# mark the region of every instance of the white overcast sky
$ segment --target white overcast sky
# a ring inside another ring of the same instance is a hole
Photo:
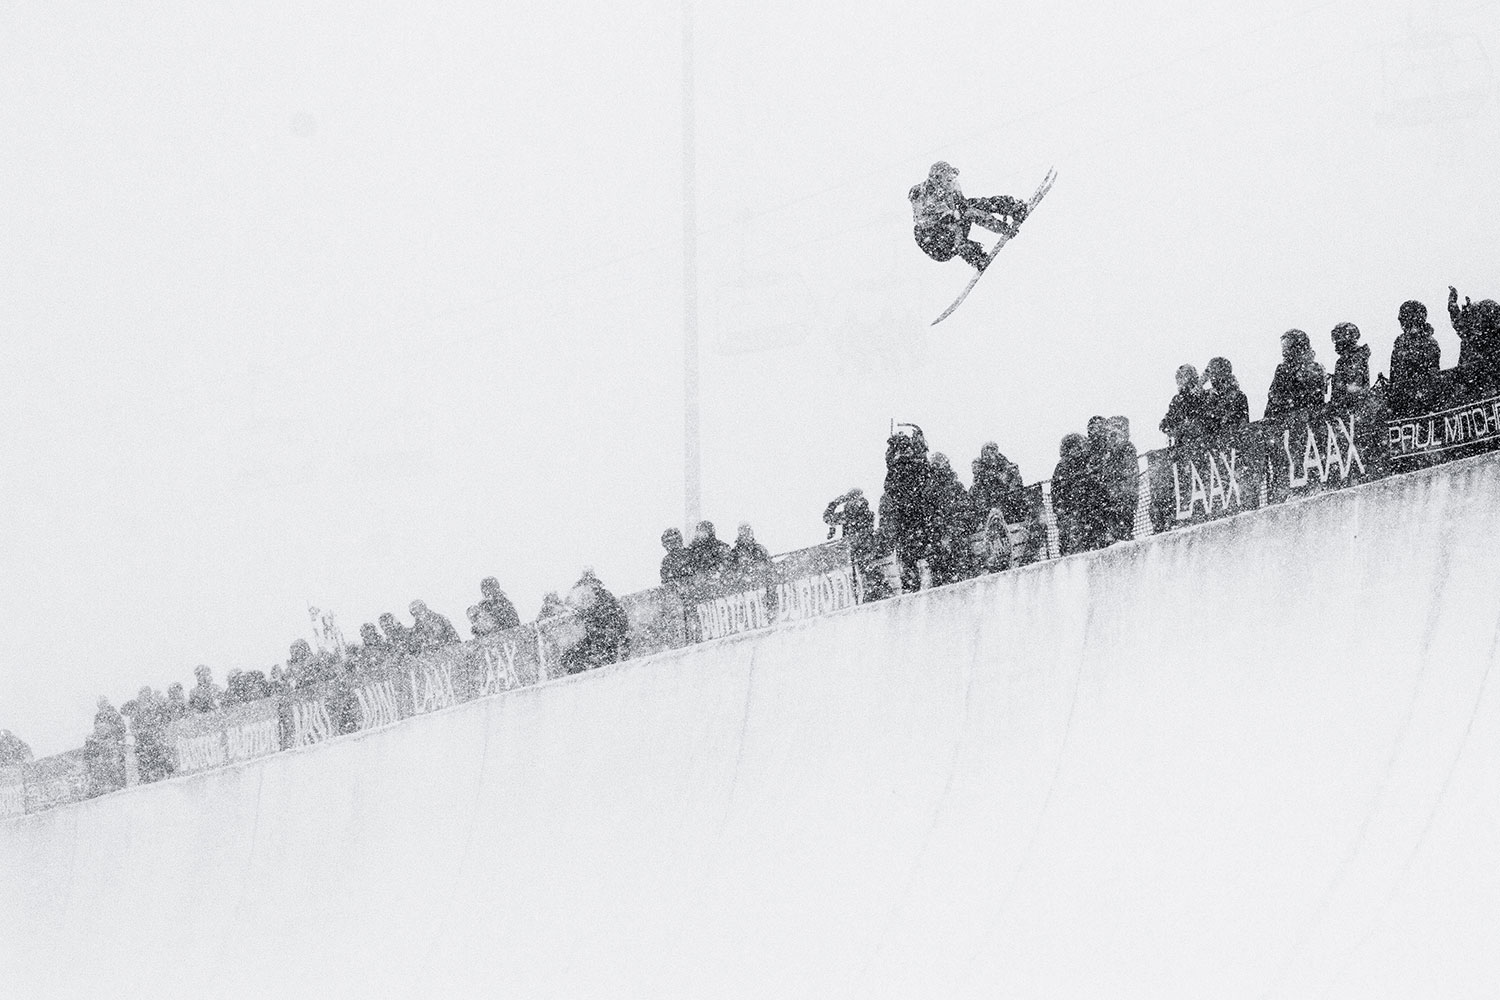
[[[659,533],[682,516],[682,40],[679,2],[507,4],[47,4],[19,0],[0,8],[0,594],[11,625],[0,649],[0,721],[45,754],[81,744],[97,697],[190,679],[193,666],[269,668],[308,627],[307,605],[333,609],[347,632],[420,596],[461,626],[481,576],[497,575],[526,618],[589,564],[619,594],[655,583]],[[821,541],[823,503],[854,484],[878,493],[889,420],[918,421],[964,477],[982,442],[995,439],[1031,482],[1049,476],[1059,439],[1096,413],[1129,415],[1140,449],[1153,448],[1177,364],[1228,355],[1259,415],[1283,330],[1301,326],[1331,365],[1330,327],[1356,321],[1384,371],[1402,299],[1427,301],[1449,365],[1458,349],[1442,306],[1449,282],[1475,297],[1499,297],[1500,7],[1495,1],[1235,3],[778,3],[700,5],[695,18],[705,513],[727,538],[746,519],[774,552]],[[1027,194],[1052,164],[1061,176],[1046,202],[959,312],[937,329],[926,326],[968,280],[964,264],[929,262],[912,244],[906,191],[938,157],[959,165],[966,194]]]

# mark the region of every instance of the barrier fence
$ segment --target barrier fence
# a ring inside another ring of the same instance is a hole
[[[1445,401],[1456,404],[1414,416],[1392,417],[1373,393],[1354,405],[1325,407],[1244,426],[1212,440],[1189,441],[1142,455],[1133,533],[1137,538],[1327,491],[1342,489],[1434,463],[1450,461],[1500,447],[1500,392],[1457,387]],[[567,673],[565,653],[582,638],[584,626],[574,613],[563,613],[493,635],[414,655],[397,655],[309,688],[170,722],[162,734],[175,774],[197,773],[349,734],[396,724],[404,719],[543,682]],[[630,626],[622,658],[633,658],[828,614],[872,599],[876,577],[883,577],[887,593],[900,592],[900,569],[893,554],[861,564],[846,539],[778,555],[766,566],[627,595],[619,599]],[[0,767],[0,820],[112,791],[133,769],[114,759],[102,766],[81,748],[17,766]],[[1050,481],[1009,493],[1002,502],[1014,566],[1057,557],[1062,553]]]

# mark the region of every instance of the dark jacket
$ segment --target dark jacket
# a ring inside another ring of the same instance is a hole
[[[1429,325],[1424,332],[1404,332],[1395,340],[1390,363],[1390,398],[1393,411],[1402,414],[1416,413],[1434,406],[1440,362],[1440,347],[1434,339]]]
[[[715,536],[694,537],[685,550],[687,554],[687,565],[692,575],[715,575],[721,573],[729,560],[729,546]]]
[[[1274,419],[1299,411],[1316,408],[1323,405],[1327,379],[1324,367],[1314,360],[1306,359],[1296,362],[1283,361],[1277,368],[1269,391],[1267,405],[1263,416],[1267,419]]]
[[[519,627],[521,623],[517,612],[512,602],[502,593],[493,598],[485,598],[480,600],[477,605],[480,609],[488,615],[498,629],[503,630]]]
[[[1004,498],[1008,495],[1022,489],[1024,485],[1018,468],[996,450],[992,451],[986,446],[972,464],[972,485],[969,491],[970,500],[977,519],[982,522],[989,511],[1002,506]]]
[[[1175,443],[1200,437],[1207,433],[1207,413],[1208,395],[1201,390],[1196,388],[1186,391],[1179,391],[1173,398],[1159,426],[1162,433],[1168,435]]]
[[[626,653],[629,624],[628,617],[619,602],[596,577],[586,574],[575,586],[568,596],[566,603],[576,611],[584,628],[583,638],[565,654],[564,661],[569,672],[573,673],[622,659]]]
[[[688,579],[692,576],[692,566],[690,553],[687,549],[682,547],[666,552],[660,564],[660,577],[662,585],[668,585]]]
[[[1369,389],[1370,382],[1369,367],[1370,347],[1365,344],[1359,344],[1340,354],[1334,368],[1329,403],[1336,406],[1349,406],[1354,404],[1361,395]]]
[[[771,557],[767,549],[757,542],[752,541],[747,544],[742,540],[737,540],[735,545],[729,550],[727,564],[731,572],[747,577],[759,569],[770,565]]]
[[[1221,386],[1217,385],[1208,393],[1204,409],[1204,426],[1211,437],[1223,431],[1231,431],[1250,422],[1247,397],[1237,384],[1226,384]]]

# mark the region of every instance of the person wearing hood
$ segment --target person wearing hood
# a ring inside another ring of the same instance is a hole
[[[397,620],[393,613],[386,612],[379,615],[378,621],[386,637],[391,652],[398,654],[409,654],[418,652],[414,637],[413,630]]]
[[[29,762],[33,759],[32,748],[8,729],[0,729],[0,766],[17,766]]]
[[[496,577],[491,576],[483,579],[480,584],[482,600],[477,604],[493,621],[499,630],[506,630],[519,627],[521,623],[517,612],[513,604],[500,586]]]
[[[361,643],[354,656],[360,670],[371,670],[379,668],[391,654],[391,644],[382,636],[375,623],[367,623],[361,625],[360,631]]]
[[[1249,423],[1248,400],[1232,370],[1230,362],[1222,357],[1214,357],[1206,366],[1202,382],[1208,389],[1204,403],[1203,423],[1210,437],[1233,431]]]
[[[929,518],[925,533],[929,541],[927,555],[932,586],[938,586],[972,577],[975,561],[972,549],[972,537],[978,529],[968,494],[957,478],[946,455],[942,453],[933,453],[930,463],[931,470],[927,480],[928,495],[924,506]]]
[[[1392,412],[1403,416],[1424,412],[1437,407],[1436,397],[1441,359],[1440,347],[1434,339],[1432,326],[1427,321],[1426,306],[1417,300],[1408,300],[1402,304],[1398,312],[1398,322],[1402,331],[1393,344],[1389,370],[1390,389],[1389,396]]]
[[[105,696],[98,700],[93,730],[85,740],[84,751],[89,787],[89,796],[95,796],[124,787],[126,783],[125,750],[125,721]]]
[[[173,770],[170,750],[165,730],[167,724],[166,701],[148,685],[139,690],[137,697],[121,707],[121,713],[130,719],[140,783],[149,783],[169,777]]]
[[[30,762],[34,758],[31,749],[27,744],[8,729],[0,729],[0,766],[16,766]]]
[[[1133,538],[1135,515],[1139,500],[1140,484],[1138,452],[1130,439],[1129,420],[1123,416],[1111,416],[1105,421],[1106,441],[1103,454],[1103,485],[1106,502],[1106,530],[1111,541],[1127,541]]]
[[[587,568],[569,593],[565,603],[577,614],[583,628],[582,639],[564,653],[563,660],[568,673],[576,673],[623,659],[627,645],[629,620],[620,603],[595,575],[592,570]]]
[[[1183,364],[1176,370],[1175,379],[1178,390],[1170,402],[1167,410],[1159,425],[1161,431],[1173,445],[1201,438],[1206,432],[1206,406],[1208,401],[1196,368],[1190,364]]]
[[[1361,332],[1353,322],[1342,322],[1332,328],[1331,337],[1338,358],[1332,375],[1329,404],[1337,407],[1348,408],[1355,406],[1368,390],[1370,385],[1369,362],[1370,350],[1368,346],[1359,343]]]
[[[1051,482],[1051,504],[1059,538],[1060,555],[1067,555],[1084,550],[1081,510],[1089,498],[1088,444],[1085,435],[1070,433],[1063,438],[1060,445],[1060,460],[1055,467]]]
[[[892,539],[900,567],[903,592],[917,591],[921,585],[920,561],[925,558],[931,546],[929,531],[933,518],[927,507],[931,494],[928,481],[932,470],[927,458],[928,450],[921,428],[912,425],[913,434],[895,433],[888,437],[886,455],[887,470],[880,506],[881,518],[880,531]]]
[[[1283,362],[1277,367],[1269,392],[1264,419],[1276,419],[1297,412],[1317,408],[1323,406],[1327,380],[1326,370],[1316,360],[1307,334],[1299,329],[1290,329],[1281,336]]]
[[[684,545],[681,532],[675,528],[669,528],[662,532],[660,540],[665,553],[661,561],[659,572],[661,584],[668,587],[689,580],[692,574],[690,555]]]
[[[702,578],[703,582],[715,581],[727,566],[730,546],[717,538],[715,527],[711,521],[703,520],[697,524],[692,541],[687,548],[687,564],[693,576]]]
[[[767,549],[756,541],[752,526],[747,522],[742,522],[738,525],[735,545],[728,552],[728,564],[730,571],[736,575],[747,579],[768,569],[771,564],[771,557]]]
[[[984,444],[977,458],[971,462],[972,485],[969,491],[971,505],[977,517],[982,520],[993,509],[1004,506],[1007,497],[1024,488],[1020,470],[1001,453],[996,442],[991,441]]]
[[[568,612],[569,608],[556,591],[549,591],[544,594],[536,621],[541,621]]]
[[[449,618],[429,609],[422,600],[413,600],[408,608],[414,620],[412,635],[416,645],[422,650],[430,650],[461,642],[461,639]]]
[[[470,605],[466,610],[466,615],[470,624],[471,632],[474,638],[482,638],[499,633],[501,630],[488,611],[480,605]]]
[[[823,522],[829,526],[827,536],[830,541],[841,528],[842,538],[849,543],[852,562],[863,584],[863,599],[868,602],[889,596],[886,580],[878,565],[879,554],[874,528],[874,516],[861,488],[856,487],[830,501],[823,514]]]
[[[219,708],[221,692],[212,680],[211,671],[206,665],[200,665],[194,668],[194,675],[197,682],[189,696],[187,704],[190,711],[196,713],[207,713],[215,711]]]
[[[184,687],[181,682],[172,682],[167,688],[165,705],[164,709],[166,721],[170,722],[185,718],[189,711],[186,700]]]

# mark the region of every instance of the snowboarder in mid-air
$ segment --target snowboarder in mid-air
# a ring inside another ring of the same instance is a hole
[[[959,171],[948,163],[940,161],[930,167],[928,179],[911,188],[909,195],[913,211],[915,239],[919,247],[934,260],[947,261],[958,255],[982,273],[992,258],[991,252],[969,237],[970,227],[975,224],[1008,238],[1013,237],[1030,210],[1026,202],[1004,195],[981,198],[965,198],[956,180]]]

